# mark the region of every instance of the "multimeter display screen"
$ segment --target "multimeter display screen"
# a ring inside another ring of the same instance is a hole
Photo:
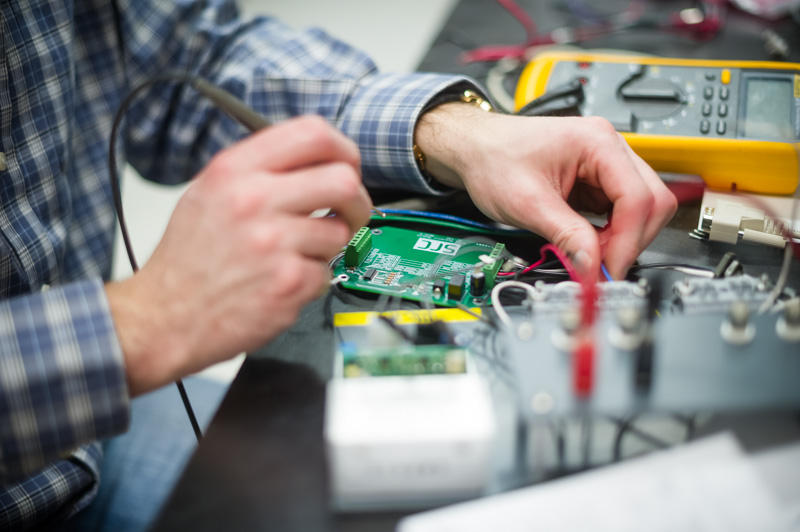
[[[746,82],[746,99],[744,132],[746,137],[770,140],[794,140],[792,121],[793,99],[793,86],[790,80],[766,79],[751,79]]]

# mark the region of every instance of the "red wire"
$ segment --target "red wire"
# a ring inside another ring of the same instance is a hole
[[[532,264],[519,272],[500,272],[496,275],[503,277],[518,274],[524,274],[542,265],[545,261],[546,254],[548,251],[555,255],[564,266],[568,273],[571,280],[580,283],[582,288],[582,317],[581,321],[583,326],[588,327],[594,322],[595,315],[596,283],[596,276],[588,276],[585,278],[580,277],[566,254],[553,244],[549,243],[540,248],[540,260]]]
[[[540,248],[540,260],[530,265],[521,271],[519,272],[499,272],[497,276],[504,276],[519,275],[527,273],[540,266],[545,262],[545,256],[548,251],[554,254],[559,261],[562,262],[572,281],[580,282],[577,273],[569,260],[563,252],[553,244],[548,243]]]
[[[581,280],[573,266],[571,262],[563,252],[559,248],[552,244],[547,243],[541,248],[543,252],[548,251],[552,252],[559,260],[563,264],[569,275],[572,280],[576,282],[581,282]]]
[[[520,59],[524,56],[527,47],[523,45],[489,45],[465,52],[461,55],[459,61],[464,64],[475,62],[494,62],[508,57],[512,57]]]
[[[531,42],[535,39],[537,32],[537,28],[534,21],[525,10],[520,7],[514,0],[495,0],[504,8],[525,28],[526,34],[526,42]]]
[[[507,11],[524,27],[526,34],[526,39],[523,44],[515,45],[492,45],[480,47],[462,54],[460,60],[463,63],[496,61],[508,57],[522,58],[527,48],[537,41],[537,28],[533,19],[513,0],[495,0]]]

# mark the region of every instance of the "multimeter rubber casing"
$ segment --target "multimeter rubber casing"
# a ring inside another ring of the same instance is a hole
[[[548,92],[579,80],[582,85],[583,97],[578,107],[582,116],[600,116],[609,120],[634,150],[657,171],[700,175],[709,187],[728,190],[734,189],[771,194],[792,194],[798,186],[800,168],[800,64],[748,61],[697,60],[572,52],[543,52],[527,65],[517,86],[515,105],[519,109]]]

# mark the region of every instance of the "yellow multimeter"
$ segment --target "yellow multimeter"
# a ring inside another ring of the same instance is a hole
[[[574,102],[578,115],[606,117],[639,155],[658,171],[701,175],[711,188],[734,189],[773,194],[792,194],[797,187],[800,174],[800,64],[750,61],[697,60],[555,51],[542,53],[526,66],[517,87],[515,105],[518,110],[565,86],[580,85],[580,98]]]

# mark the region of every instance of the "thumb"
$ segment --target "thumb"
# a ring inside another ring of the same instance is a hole
[[[559,199],[547,205],[540,214],[534,231],[547,239],[567,255],[570,259],[581,277],[590,282],[596,282],[599,272],[601,261],[601,255],[598,235],[595,229],[588,221],[573,210],[564,201]]]

